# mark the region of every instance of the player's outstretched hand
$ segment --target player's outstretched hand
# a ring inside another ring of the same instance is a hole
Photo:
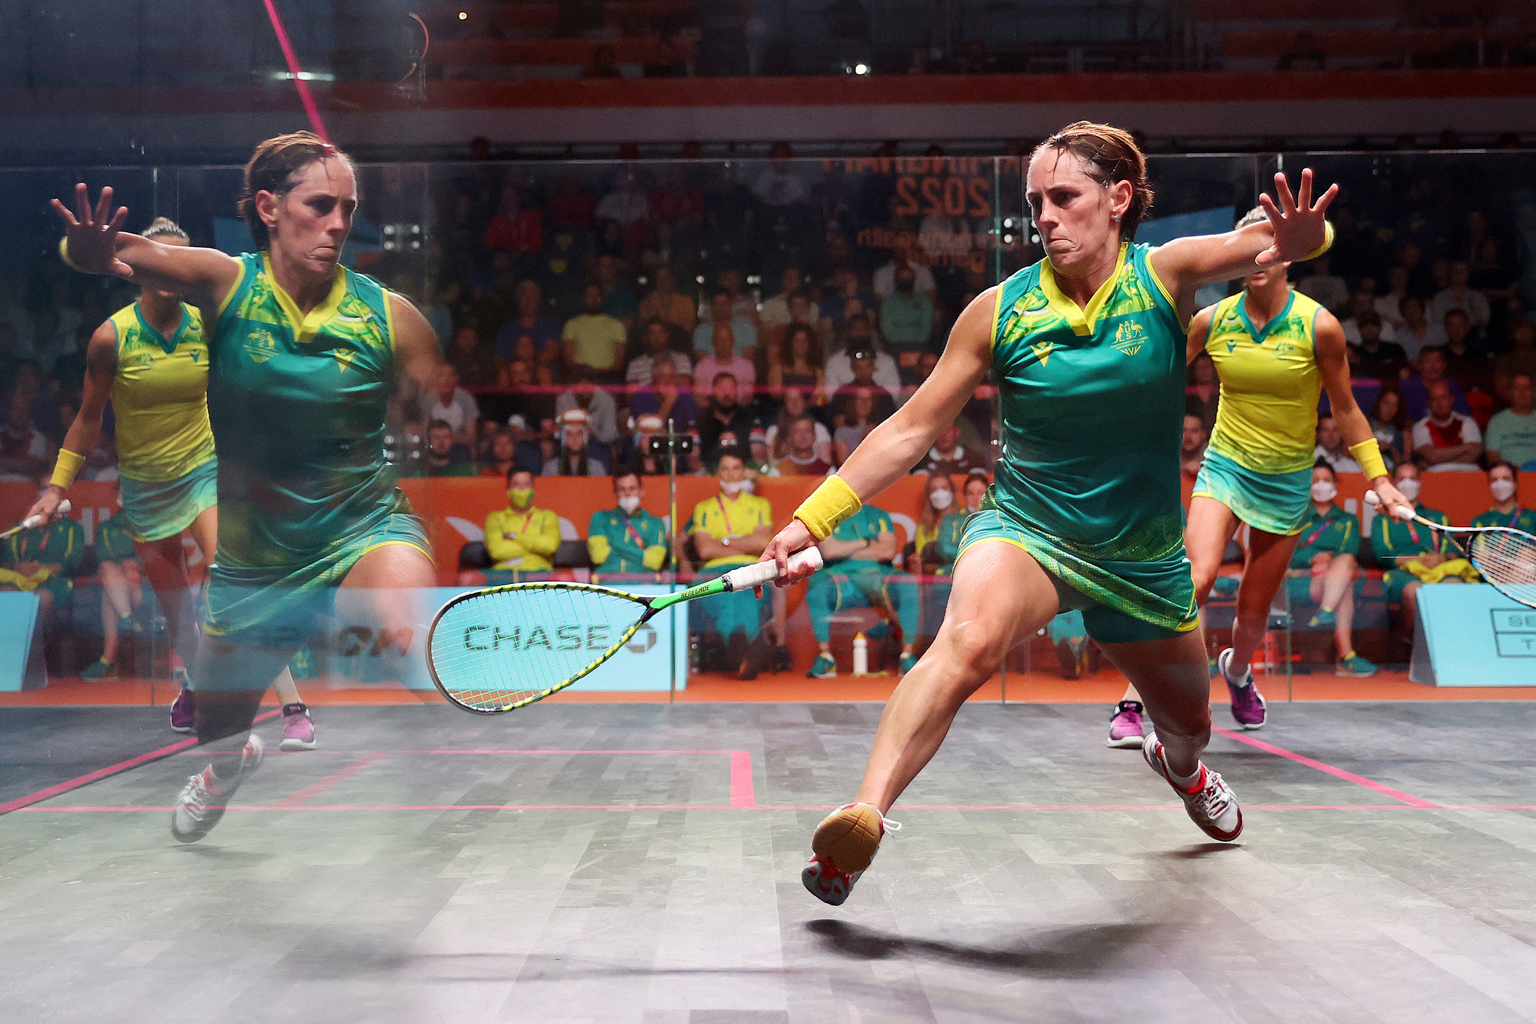
[[[773,538],[760,557],[759,561],[776,561],[781,575],[774,585],[783,587],[796,583],[808,577],[816,570],[808,565],[791,570],[787,561],[792,554],[815,545],[815,539],[802,521],[794,519]]]
[[[1313,171],[1307,167],[1301,174],[1299,195],[1294,195],[1283,172],[1276,173],[1275,180],[1278,203],[1266,193],[1260,195],[1259,202],[1273,225],[1275,240],[1273,246],[1257,255],[1255,262],[1260,266],[1301,259],[1323,245],[1326,239],[1326,210],[1338,192],[1338,184],[1332,185],[1313,203]]]
[[[69,260],[83,272],[132,278],[132,269],[116,257],[116,240],[127,215],[127,207],[120,206],[112,210],[113,189],[105,186],[94,209],[90,203],[87,185],[79,182],[75,190],[75,209],[72,213],[59,198],[50,203],[65,225]]]

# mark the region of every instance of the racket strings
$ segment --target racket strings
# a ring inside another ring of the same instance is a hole
[[[611,592],[565,585],[532,584],[480,593],[456,602],[445,610],[432,632],[430,654],[438,682],[451,699],[469,708],[484,711],[504,710],[547,693],[592,669],[620,640],[645,610],[643,604]]]
[[[1467,543],[1468,553],[1473,564],[1485,581],[1493,585],[1507,596],[1524,604],[1536,606],[1536,538],[1516,531],[1491,530],[1474,534]]]

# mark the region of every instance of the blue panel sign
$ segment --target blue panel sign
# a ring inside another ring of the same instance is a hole
[[[41,631],[38,627],[39,597],[35,593],[13,592],[0,592],[0,691],[11,692],[36,688],[47,683],[42,667]]]
[[[1418,592],[1419,616],[1410,675],[1414,682],[1442,686],[1536,686],[1536,610],[1515,603],[1487,584],[1439,584],[1422,586]]]

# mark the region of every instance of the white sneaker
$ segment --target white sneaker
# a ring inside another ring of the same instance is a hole
[[[223,817],[229,799],[247,777],[259,767],[264,757],[264,746],[257,735],[251,734],[242,750],[240,766],[232,780],[216,779],[211,764],[202,771],[191,776],[178,797],[171,819],[171,832],[176,839],[184,843],[196,842],[210,832]]]
[[[1208,835],[1223,842],[1234,841],[1240,834],[1243,827],[1242,813],[1235,794],[1218,773],[1211,771],[1201,762],[1192,788],[1186,789],[1174,780],[1166,763],[1163,746],[1154,731],[1147,735],[1143,745],[1143,755],[1150,767],[1167,781],[1180,796],[1192,821]]]

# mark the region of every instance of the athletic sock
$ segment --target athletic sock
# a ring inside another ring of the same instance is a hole
[[[1183,777],[1176,775],[1169,767],[1168,774],[1171,781],[1182,790],[1188,792],[1193,788],[1200,775],[1200,769],[1198,761],[1195,773],[1187,777]]]
[[[1223,670],[1223,674],[1227,682],[1231,685],[1239,687],[1245,687],[1251,684],[1251,679],[1249,676],[1249,666],[1245,666],[1244,671],[1241,678],[1233,678],[1230,671],[1234,659],[1229,658],[1227,664]]]

